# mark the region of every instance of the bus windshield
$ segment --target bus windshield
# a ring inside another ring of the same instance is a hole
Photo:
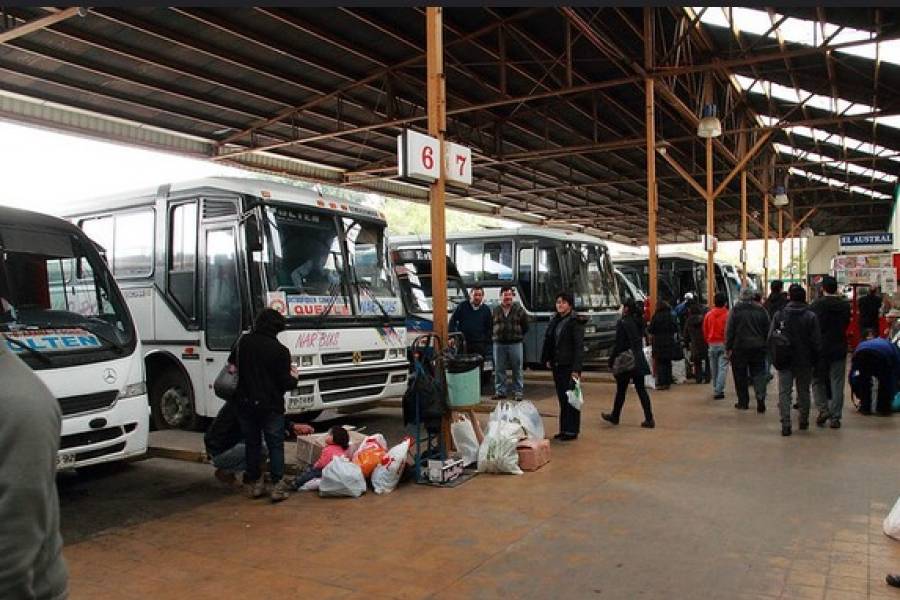
[[[94,351],[100,349],[120,351],[134,341],[134,328],[105,263],[98,252],[87,241],[65,233],[26,231],[13,228],[0,227],[0,332],[8,348],[28,360],[38,357],[48,364],[57,356]]]
[[[426,261],[402,261],[397,264],[396,268],[400,281],[401,287],[409,308],[413,312],[428,313],[433,311],[433,298],[431,264],[430,260]],[[466,300],[466,296],[462,281],[458,276],[448,275],[447,281],[448,311],[454,311],[457,305]]]
[[[571,276],[576,308],[580,309],[617,307],[619,301],[616,292],[616,286],[614,270],[604,247],[591,244],[583,244],[574,243],[566,245],[566,256]]]
[[[369,316],[400,316],[402,312],[395,282],[389,269],[383,223],[347,218],[337,219],[331,215],[301,208],[267,207],[269,257],[271,268],[268,273],[269,287],[269,304],[276,300],[283,302],[289,317],[310,317],[325,313],[338,316],[362,315]],[[342,238],[346,239],[346,250],[342,242]]]

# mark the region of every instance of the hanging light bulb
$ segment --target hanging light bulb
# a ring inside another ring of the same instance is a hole
[[[717,116],[717,106],[711,103],[704,105],[702,112],[702,116],[698,125],[697,133],[698,137],[705,138],[712,138],[719,137],[722,132],[722,128],[721,123]]]
[[[774,194],[772,201],[776,207],[781,207],[786,206],[789,202],[784,186],[779,185],[775,187]]]

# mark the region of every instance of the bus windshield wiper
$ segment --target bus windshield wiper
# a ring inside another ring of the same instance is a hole
[[[369,284],[364,281],[358,279],[353,282],[359,290],[365,292],[379,309],[388,321],[392,318],[381,303],[376,297]]]
[[[24,349],[32,355],[46,364],[52,364],[51,359],[45,354],[20,340],[13,337],[3,334],[3,336],[7,341],[7,342]]]
[[[111,337],[98,331],[93,327],[87,329],[90,333],[101,339],[104,342],[110,345],[117,353],[122,354],[124,353],[124,347],[117,341]],[[92,325],[101,323],[106,326],[110,325],[103,320],[92,317],[90,322]]]
[[[316,326],[320,326],[327,316],[329,315],[335,304],[339,295],[340,287],[340,283],[333,283],[329,289],[330,298],[327,306],[319,316]]]

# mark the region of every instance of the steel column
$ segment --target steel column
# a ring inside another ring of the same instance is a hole
[[[741,282],[742,288],[747,285],[748,280],[747,273],[747,215],[747,175],[744,170],[741,174],[740,187],[741,185],[741,242],[742,248],[741,255],[742,271]]]
[[[648,273],[649,287],[648,308],[653,311],[658,295],[657,225],[657,197],[655,131],[655,79],[647,77],[645,81],[645,115],[646,137],[647,197],[648,225]],[[644,7],[644,35],[645,65],[648,69],[652,68],[654,56],[653,7]]]
[[[712,307],[715,293],[715,253],[713,249],[714,227],[714,206],[713,183],[713,150],[712,148],[713,138],[709,137],[706,140],[706,192],[707,214],[707,224],[706,231],[709,248],[707,255],[707,304]]]

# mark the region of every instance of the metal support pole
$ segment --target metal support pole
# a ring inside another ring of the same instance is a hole
[[[764,251],[763,259],[764,263],[763,284],[763,288],[762,293],[765,294],[769,284],[769,205],[770,200],[768,192],[763,194],[763,209]],[[765,178],[768,182],[768,177]]]
[[[778,236],[777,240],[779,245],[778,248],[778,276],[779,280],[783,280],[783,239],[782,235],[783,229],[783,208],[778,208]]]
[[[716,282],[715,271],[715,253],[712,246],[714,234],[714,216],[713,161],[712,138],[706,138],[706,180],[707,225],[706,229],[707,241],[710,245],[707,255],[707,304],[712,307],[715,294],[715,286]]]
[[[747,272],[747,216],[747,176],[746,172],[741,172],[741,219],[742,269],[741,284],[742,288],[747,286],[748,281]]]
[[[445,187],[444,138],[446,127],[446,110],[445,81],[443,67],[442,7],[426,7],[427,40],[427,94],[429,135],[438,139],[439,143],[438,161],[440,165],[440,177],[431,187],[430,193],[431,241],[434,333],[446,344],[448,323],[447,306],[446,232],[445,227]]]
[[[650,310],[654,309],[658,296],[657,224],[657,196],[655,134],[655,80],[651,78],[645,78],[645,106],[647,189],[648,221],[648,265],[649,293],[648,302]],[[653,8],[644,7],[645,65],[650,69],[653,63]]]

